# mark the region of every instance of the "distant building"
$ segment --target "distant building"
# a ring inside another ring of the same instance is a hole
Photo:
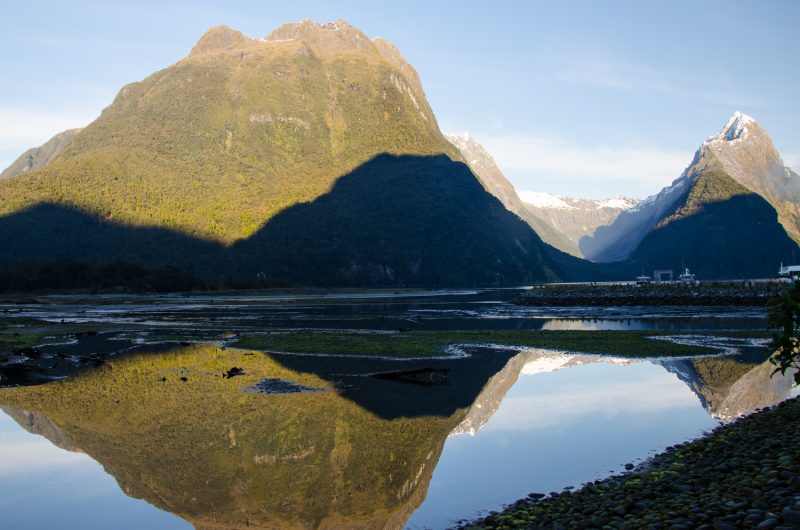
[[[663,270],[654,270],[654,276],[655,281],[659,283],[666,282],[673,282],[673,270],[661,269]]]
[[[782,262],[779,271],[779,276],[791,278],[795,280],[800,280],[800,265],[794,265],[784,266]]]
[[[643,276],[638,276],[636,279],[636,283],[640,285],[653,283],[652,282],[652,278],[650,276],[642,275]]]
[[[685,268],[685,269],[684,273],[679,276],[679,281],[682,283],[695,283],[697,280],[695,274],[691,273],[689,269],[690,268]]]

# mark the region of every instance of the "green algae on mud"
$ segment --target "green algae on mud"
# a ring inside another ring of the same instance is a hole
[[[278,352],[373,356],[422,357],[441,355],[448,345],[476,344],[532,347],[566,351],[632,357],[692,356],[719,353],[715,349],[703,346],[691,346],[652,339],[648,337],[674,335],[674,333],[654,331],[554,331],[550,330],[522,331],[491,330],[487,331],[414,331],[394,333],[321,332],[317,331],[254,333],[242,334],[233,345],[238,347]],[[747,332],[746,337],[767,338],[767,333]],[[742,337],[741,333],[725,333],[712,334],[716,336]]]
[[[45,340],[44,335],[37,333],[9,332],[6,330],[0,330],[0,353],[8,353],[16,350],[33,347],[41,343]]]

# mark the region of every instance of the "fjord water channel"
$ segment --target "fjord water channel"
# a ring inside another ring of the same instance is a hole
[[[44,335],[32,361],[22,352],[1,362],[0,420],[0,528],[124,529],[155,528],[447,528],[532,494],[547,494],[619,473],[667,447],[703,435],[719,424],[798,394],[789,378],[773,377],[765,346],[766,314],[762,308],[591,307],[536,308],[509,304],[520,289],[457,291],[388,291],[146,296],[47,296],[0,303],[0,317],[20,333],[39,332]],[[370,355],[244,347],[236,343],[242,335],[315,333],[402,337],[416,332],[549,330],[671,332],[667,340],[713,347],[713,356],[636,357],[473,342],[453,344],[432,356]],[[22,369],[30,360],[42,371]]]

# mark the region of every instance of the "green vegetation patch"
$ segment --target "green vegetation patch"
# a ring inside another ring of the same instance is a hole
[[[43,342],[43,335],[36,333],[18,333],[0,332],[0,353],[5,353],[12,352],[18,349],[32,347]]]
[[[346,332],[337,333],[306,331],[300,332],[243,334],[235,344],[238,347],[271,351],[379,356],[427,356],[440,355],[446,346],[456,344],[495,344],[513,346],[534,347],[588,353],[635,357],[705,355],[717,352],[707,347],[681,345],[647,338],[653,336],[670,334],[665,332],[643,331],[553,331],[549,330],[519,331],[490,330],[486,331],[413,331],[405,333],[368,333]]]

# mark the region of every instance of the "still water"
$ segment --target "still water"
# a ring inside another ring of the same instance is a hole
[[[198,343],[118,356],[113,361],[70,378],[42,385],[0,389],[0,528],[30,529],[151,528],[445,528],[535,492],[549,493],[617,473],[668,446],[700,435],[724,421],[796,394],[788,379],[768,378],[772,368],[757,349],[744,347],[738,355],[703,359],[631,360],[529,349],[519,350],[466,347],[465,358],[403,361],[318,358],[225,349],[218,343]],[[333,304],[306,304],[306,300],[173,301],[30,306],[14,308],[56,320],[81,319],[109,325],[101,335],[122,347],[131,336],[155,338],[166,330],[198,328],[197,337],[225,328],[289,327],[289,314],[304,315],[302,326],[329,328],[347,322],[350,329],[390,326],[409,320],[431,327],[469,323],[479,328],[487,321],[593,323],[601,330],[615,324],[594,313],[541,317],[504,306],[495,292],[372,302],[337,299]],[[634,309],[627,321],[690,329],[755,329],[764,316],[752,311],[692,315]],[[447,384],[414,384],[402,380],[373,377],[375,373],[447,367]],[[409,313],[433,311],[440,315],[409,318]],[[222,377],[232,367],[242,368],[243,375]],[[92,342],[60,346],[78,349],[96,346]],[[283,393],[292,386],[316,391]],[[279,388],[275,394],[252,389]]]

